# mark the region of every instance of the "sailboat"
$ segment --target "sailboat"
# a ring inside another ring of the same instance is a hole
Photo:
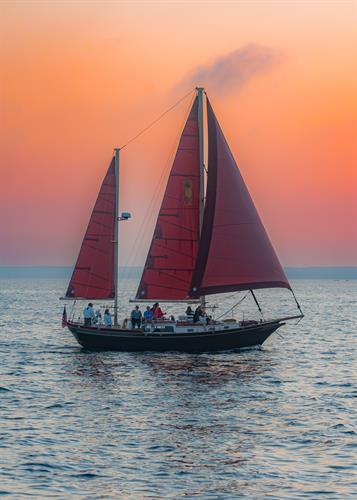
[[[118,266],[119,222],[130,218],[130,213],[119,214],[119,169],[120,149],[116,148],[98,195],[65,296],[67,300],[114,300],[114,319],[112,327],[100,323],[86,324],[80,319],[66,319],[65,324],[81,346],[93,350],[210,352],[261,346],[269,336],[289,320],[301,319],[303,314],[262,223],[204,89],[196,87],[194,99],[181,135],[170,173],[146,260],[135,298],[136,303],[163,302],[201,303],[200,316],[194,320],[188,316],[155,319],[142,324],[140,328],[134,329],[128,320],[118,321]],[[254,289],[283,288],[291,290],[298,309],[297,314],[268,320],[215,320],[204,313],[208,296],[244,290],[251,294],[259,310],[261,311]],[[207,169],[205,163],[205,151],[208,151]]]

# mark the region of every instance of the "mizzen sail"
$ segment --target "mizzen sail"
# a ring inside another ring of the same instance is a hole
[[[258,214],[232,154],[210,104],[207,98],[208,132],[208,172],[206,202],[200,245],[197,258],[196,268],[192,281],[190,293],[191,298],[203,295],[242,290],[277,287],[291,288]]]
[[[189,294],[193,271],[195,267],[199,237],[199,193],[200,173],[198,121],[198,101],[196,97],[183,130],[170,174],[154,232],[150,248],[136,296],[136,299],[169,300],[185,300]]]
[[[107,172],[98,195],[83,241],[75,267],[65,297],[72,298],[103,299],[108,299],[113,298],[115,294],[114,279],[114,238],[115,216],[116,193],[115,174],[115,163],[113,158]]]

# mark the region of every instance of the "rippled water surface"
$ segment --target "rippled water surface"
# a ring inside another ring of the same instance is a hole
[[[60,327],[61,305],[57,299],[65,287],[63,280],[4,280],[0,281],[1,316],[0,379],[0,495],[15,498],[131,499],[191,498],[214,499],[247,498],[317,498],[342,499],[357,498],[357,469],[356,298],[356,281],[296,281],[295,289],[307,316],[297,325],[286,326],[268,340],[262,349],[233,353],[190,355],[170,353],[166,354],[92,353],[82,350],[68,332]]]

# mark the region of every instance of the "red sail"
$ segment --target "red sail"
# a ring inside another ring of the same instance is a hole
[[[187,298],[190,287],[198,248],[199,230],[199,157],[198,118],[198,101],[196,97],[182,134],[173,164],[154,232],[152,241],[136,297],[137,299],[168,300],[181,300]]]
[[[108,299],[113,298],[115,293],[114,280],[114,238],[115,216],[116,194],[115,171],[115,162],[113,158],[107,172],[98,195],[81,247],[75,268],[72,275],[65,297],[95,299]]]
[[[208,100],[207,101],[209,148],[209,158],[206,203],[200,246],[197,259],[197,264],[191,287],[191,297],[216,293],[263,288],[280,287],[291,288],[258,214],[242,177]]]

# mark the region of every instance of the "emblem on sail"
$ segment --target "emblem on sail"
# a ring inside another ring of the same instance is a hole
[[[192,181],[190,180],[185,180],[184,183],[183,187],[184,189],[184,205],[192,205],[193,199],[193,190]]]

